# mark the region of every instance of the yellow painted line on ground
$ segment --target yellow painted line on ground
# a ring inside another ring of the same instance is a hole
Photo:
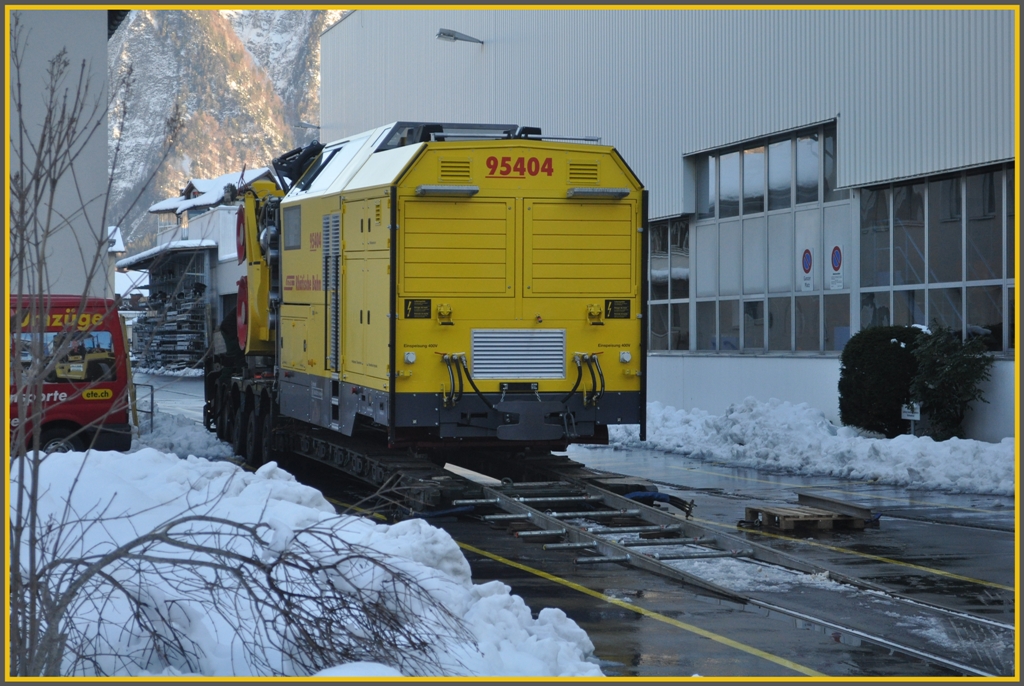
[[[387,517],[385,515],[359,507],[353,504],[347,503],[325,496],[324,496],[327,501],[338,506],[345,508],[345,510],[357,513],[363,516],[367,516],[377,519],[386,521]]]
[[[707,630],[622,601],[568,580],[513,561],[465,543],[457,543],[463,549],[537,576],[617,606],[684,630],[766,660],[807,676],[822,677],[826,675],[799,664]]]
[[[794,542],[817,547],[842,554],[852,555],[885,563],[909,568],[931,574],[1008,591],[1015,592],[1014,587],[974,578],[906,562],[836,546],[825,544],[814,540],[797,538],[763,531],[756,529],[741,529],[747,533],[754,533],[761,536]],[[705,525],[729,531],[734,531],[736,527],[694,517],[693,521]]]
[[[911,504],[908,499],[876,494],[844,491],[830,486],[816,485],[790,484],[777,481],[771,481],[735,475],[730,475],[696,468],[673,465],[665,465],[670,469],[689,471],[733,479],[767,484],[780,487],[799,489],[819,489],[825,492],[836,493],[857,497],[861,497],[895,501]],[[989,514],[1001,514],[1003,512],[945,504],[928,503],[929,506],[950,509]],[[875,482],[851,481],[851,485],[858,485],[885,487],[889,485]],[[735,467],[723,465],[725,469],[739,469],[748,467]]]

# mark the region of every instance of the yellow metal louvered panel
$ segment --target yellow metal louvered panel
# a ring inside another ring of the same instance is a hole
[[[535,296],[577,294],[631,295],[634,291],[635,231],[632,203],[600,202],[539,201],[527,201],[524,237],[526,294]]]
[[[438,159],[439,165],[439,169],[438,180],[443,183],[467,183],[471,181],[471,159],[467,158],[448,158],[442,157]]]
[[[568,182],[570,186],[577,185],[597,185],[599,182],[599,164],[595,161],[578,161],[568,160]]]
[[[512,296],[515,236],[513,210],[504,200],[486,201],[476,199],[466,201],[408,200],[403,205],[401,253],[399,275],[402,293],[459,294],[484,294]]]
[[[548,295],[563,295],[567,296],[583,294],[610,295],[621,295],[625,296],[631,294],[631,279],[587,278],[583,276],[586,272],[582,270],[573,270],[572,275],[580,278],[570,278],[544,279],[536,278],[532,280],[533,290],[537,296]],[[600,277],[601,271],[596,271],[591,274]]]

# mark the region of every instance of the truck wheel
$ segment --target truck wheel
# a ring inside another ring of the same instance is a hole
[[[234,419],[231,423],[232,437],[232,444],[235,454],[241,457],[246,457],[246,431],[248,423],[248,414],[244,399],[241,399],[234,415]]]
[[[51,429],[43,431],[40,440],[41,451],[46,453],[61,452],[81,452],[84,448],[83,441],[80,435],[72,435],[74,430],[63,427]]]
[[[254,411],[248,413],[246,433],[246,462],[251,466],[255,468],[261,467],[265,462],[265,455],[263,452],[263,444],[261,432],[262,428],[262,415]]]
[[[216,434],[219,439],[223,441],[228,441],[232,438],[229,431],[230,419],[230,413],[227,398],[222,395],[218,399],[218,409],[216,419]]]
[[[280,456],[276,454],[272,447],[273,417],[273,413],[268,410],[261,415],[260,439],[261,437],[261,452],[264,463],[272,461],[278,461],[279,465],[281,461]]]

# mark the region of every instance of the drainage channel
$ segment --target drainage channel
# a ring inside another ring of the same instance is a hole
[[[1013,627],[918,602],[909,602],[873,584],[831,572],[812,563],[724,532],[715,532],[687,519],[687,504],[652,490],[615,493],[581,479],[513,483],[507,479],[499,486],[481,486],[481,497],[452,500],[453,507],[472,507],[482,521],[507,524],[516,537],[541,544],[544,550],[574,553],[578,565],[622,564],[672,579],[751,606],[828,627],[852,637],[969,675],[989,677],[1012,673]],[[734,563],[781,568],[852,586],[858,593],[812,590],[817,604],[801,605],[787,593],[740,592],[679,566],[679,562],[728,560]],[[912,620],[924,626],[948,626],[959,635],[972,635],[979,646],[968,645],[960,656],[951,655],[923,632],[919,637],[898,628]],[[830,617],[820,617],[821,607],[829,607]]]

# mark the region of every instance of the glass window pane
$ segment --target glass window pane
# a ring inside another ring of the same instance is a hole
[[[695,229],[696,235],[696,265],[697,269],[696,282],[696,295],[701,296],[713,296],[718,294],[718,229],[717,224],[698,225]]]
[[[838,351],[842,350],[850,337],[850,304],[849,293],[824,295],[824,344],[825,350]]]
[[[1015,349],[1016,334],[1015,325],[1016,308],[1015,303],[1015,287],[1008,287],[1008,314],[1007,318],[1008,334],[1008,346],[1010,350]]]
[[[695,162],[696,184],[695,190],[697,207],[697,219],[713,218],[715,214],[715,157],[712,155],[700,156]]]
[[[925,219],[924,206],[925,185],[920,183],[894,187],[893,192],[893,209],[894,215],[893,238],[893,283],[897,285],[908,284],[924,284],[924,253],[925,249],[924,236],[924,223]]]
[[[668,304],[654,304],[650,306],[650,331],[649,350],[668,350]]]
[[[893,311],[892,324],[898,326],[925,325],[926,320],[924,308],[925,304],[924,290],[901,290],[893,292]]]
[[[765,292],[766,242],[765,218],[761,216],[743,220],[743,294],[760,294]]]
[[[1001,173],[997,171],[969,174],[966,179],[967,225],[966,241],[967,257],[967,280],[995,279],[1002,278],[1002,186]]]
[[[689,226],[684,220],[674,220],[671,224],[669,230],[670,266],[670,293],[672,299],[689,298],[689,281],[690,277],[689,264]]]
[[[740,294],[742,237],[740,222],[736,221],[719,223],[719,244],[720,248],[719,271],[719,293],[723,295],[736,295]]]
[[[1015,279],[1015,259],[1016,255],[1015,240],[1015,194],[1016,190],[1015,181],[1015,170],[1011,167],[1006,170],[1006,204],[1007,210],[1006,233],[1006,241],[1007,245],[1006,254],[1006,278],[1011,279]]]
[[[860,196],[860,261],[861,287],[889,285],[889,189],[862,189]]]
[[[784,213],[768,216],[768,285],[770,293],[793,291],[793,213]]]
[[[979,336],[983,339],[989,351],[1001,351],[1003,347],[1002,286],[967,287],[966,292],[966,309],[967,337]]]
[[[716,312],[716,304],[713,300],[709,302],[699,302],[696,306],[696,325],[697,331],[696,350],[715,350]]]
[[[739,350],[740,346],[739,301],[736,300],[720,301],[719,324],[720,329],[719,336],[719,350]]]
[[[301,249],[301,207],[297,205],[293,206],[284,208],[283,213],[283,242],[285,250]]]
[[[743,151],[743,214],[764,212],[765,160],[765,149],[763,145]]]
[[[825,127],[823,144],[824,148],[823,171],[824,193],[824,202],[829,202],[848,199],[849,195],[848,189],[836,190],[837,183],[836,126]]]
[[[670,339],[671,349],[676,350],[689,350],[689,303],[673,303],[671,306],[671,314],[672,318]]]
[[[889,302],[889,291],[871,292],[861,294],[861,329],[864,329],[877,326],[891,326],[891,320]]]
[[[962,330],[962,321],[961,288],[937,288],[929,290],[928,321],[929,328],[936,328],[943,327],[948,328],[959,335]]]
[[[960,181],[959,177],[928,182],[928,212],[929,282],[962,281],[962,241]]]
[[[823,273],[829,260],[822,252],[822,212],[819,207],[801,209],[794,213],[794,224],[795,250],[793,254],[792,268],[795,278],[796,291],[822,290]],[[805,271],[806,266],[811,271]],[[810,256],[806,255],[809,250]]]
[[[770,144],[768,155],[769,170],[768,175],[768,209],[773,210],[789,208],[791,204],[792,150],[791,139]]]
[[[743,330],[743,346],[744,350],[760,351],[764,350],[764,302],[760,300],[743,302],[744,323]]]
[[[814,133],[807,136],[798,137],[796,147],[796,203],[818,202],[818,175],[819,171],[818,162],[818,134]]]
[[[650,292],[649,296],[651,300],[661,300],[668,299],[669,263],[668,240],[668,226],[662,223],[650,225]]]
[[[740,187],[739,174],[739,151],[720,156],[719,195],[719,216],[722,218],[739,216],[739,191]]]
[[[794,322],[795,326],[795,337],[796,351],[820,351],[819,334],[819,296],[797,296],[795,300]]]
[[[787,351],[792,349],[791,338],[790,297],[768,298],[768,350]]]
[[[852,287],[854,280],[851,268],[852,240],[851,216],[853,212],[849,203],[823,207],[823,235],[824,241],[821,262],[825,276],[823,286],[828,290],[839,290]],[[835,256],[832,252],[835,247],[841,248],[841,252]]]

